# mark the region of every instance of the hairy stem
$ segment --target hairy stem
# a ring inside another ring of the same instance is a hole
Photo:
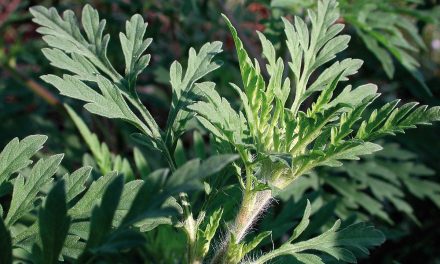
[[[237,242],[241,241],[248,231],[252,226],[259,216],[262,211],[267,208],[267,204],[268,204],[272,196],[270,190],[266,190],[253,193],[244,196],[243,202],[235,221],[234,230],[234,235],[236,236]]]
[[[223,245],[216,254],[212,260],[210,264],[220,264],[227,263],[228,252],[232,243],[239,243],[245,236],[261,214],[267,207],[269,203],[272,198],[271,190],[265,190],[256,192],[250,191],[245,192],[242,203],[230,232],[227,237],[226,241],[224,241]],[[236,241],[232,241],[231,237],[232,233],[234,236]]]

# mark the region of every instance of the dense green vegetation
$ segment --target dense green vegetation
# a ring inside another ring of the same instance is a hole
[[[435,121],[440,121],[440,104],[437,99],[440,67],[440,7],[428,1],[304,1],[274,0],[270,1],[147,1],[143,4],[129,1],[96,1],[92,5],[66,1],[35,3],[11,1],[1,9],[0,28],[4,37],[1,42],[0,120],[2,124],[0,140],[0,263],[99,263],[357,263],[414,262],[435,263],[439,261],[437,225],[440,219],[439,146]]]

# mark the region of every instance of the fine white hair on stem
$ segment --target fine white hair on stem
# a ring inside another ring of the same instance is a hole
[[[239,241],[248,233],[250,228],[257,222],[267,209],[269,206],[273,198],[270,190],[265,190],[267,191],[262,191],[257,194],[254,204],[248,205],[253,207],[249,215],[239,216],[245,218],[243,219],[238,218],[238,221],[235,222],[236,226],[234,227],[235,231],[236,239]],[[244,223],[239,221],[244,220]]]

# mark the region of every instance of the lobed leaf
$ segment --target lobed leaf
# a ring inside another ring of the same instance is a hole
[[[83,218],[88,216],[91,212],[95,205],[99,203],[101,198],[103,195],[108,185],[117,177],[117,173],[111,172],[106,175],[102,176],[92,183],[88,189],[78,202],[71,208],[69,210],[69,214],[74,218]]]
[[[129,85],[129,89],[134,89],[134,84],[138,75],[148,66],[151,57],[149,54],[143,55],[146,50],[153,40],[150,38],[144,39],[145,31],[146,33],[147,24],[140,15],[133,15],[130,20],[126,22],[126,33],[120,33],[119,36],[122,48],[124,55],[126,68],[125,71]]]
[[[54,155],[47,158],[40,159],[34,166],[30,172],[27,180],[24,175],[20,174],[16,179],[14,183],[13,193],[10,207],[7,215],[5,219],[5,223],[7,226],[11,226],[22,217],[33,209],[35,200],[38,194],[44,186],[52,180],[52,177],[56,172],[63,157],[62,153],[57,155]]]
[[[312,263],[323,263],[319,257],[300,256],[301,254],[311,250],[327,254],[339,261],[351,263],[356,263],[356,257],[360,256],[369,254],[368,248],[382,244],[385,239],[383,234],[372,226],[364,223],[359,223],[353,224],[341,229],[340,226],[340,220],[337,220],[331,228],[319,236],[303,241],[295,243],[290,240],[277,249],[274,250],[262,256],[252,263],[265,263],[280,256],[287,255],[292,255],[301,259],[311,259]],[[308,225],[307,221],[302,220],[299,225],[300,229],[305,229]],[[311,208],[307,205],[305,214],[306,216]],[[308,220],[308,216],[303,218]]]
[[[8,180],[11,174],[15,173],[26,167],[32,163],[31,157],[39,150],[43,147],[43,145],[47,139],[47,136],[41,135],[33,135],[25,138],[20,141],[18,138],[15,138],[8,143],[3,149],[0,154],[0,185],[4,182]]]
[[[66,201],[68,203],[78,196],[80,194],[86,189],[86,185],[85,187],[86,182],[90,176],[92,169],[92,167],[90,167],[86,166],[79,169],[70,174],[66,174],[62,177],[65,183]]]
[[[188,61],[186,71],[183,71],[182,65],[178,62],[174,61],[170,68],[170,81],[173,91],[173,95],[171,107],[167,121],[167,129],[165,141],[169,144],[174,146],[177,142],[176,140],[183,133],[186,123],[192,116],[190,112],[186,111],[187,106],[195,102],[199,97],[199,93],[203,92],[204,86],[198,86],[197,82],[206,75],[220,67],[221,63],[218,61],[213,61],[214,57],[222,51],[222,43],[217,41],[204,44],[197,53],[192,47],[189,51]]]

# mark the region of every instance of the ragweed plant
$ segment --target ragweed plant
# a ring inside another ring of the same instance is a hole
[[[350,39],[348,35],[339,35],[345,26],[336,22],[339,17],[337,1],[318,1],[317,11],[309,11],[310,28],[302,18],[295,17],[293,24],[284,18],[286,43],[291,59],[287,64],[277,55],[273,44],[262,34],[258,33],[262,46],[262,52],[267,61],[266,69],[270,80],[265,80],[257,60],[251,61],[235,29],[225,16],[225,19],[235,42],[242,80],[242,88],[232,84],[242,101],[244,110],[236,112],[212,87],[203,89],[205,100],[191,105],[190,109],[198,113],[197,118],[222,143],[231,144],[241,156],[244,168],[244,175],[239,177],[243,192],[243,202],[231,230],[221,249],[214,258],[213,263],[238,263],[248,251],[243,240],[255,221],[273,198],[275,191],[284,189],[299,177],[320,166],[341,166],[343,160],[357,160],[361,156],[381,150],[381,146],[373,142],[377,138],[402,132],[419,124],[427,124],[440,119],[440,107],[419,106],[415,103],[408,103],[398,106],[399,100],[393,101],[369,113],[367,118],[366,108],[379,96],[376,85],[368,84],[353,88],[350,84],[337,94],[338,85],[347,81],[349,76],[354,75],[362,65],[362,61],[357,59],[347,59],[332,62],[338,53],[346,49]],[[337,235],[338,223],[326,233],[316,238],[297,243],[291,243],[305,228],[307,221],[303,219],[290,239],[281,247],[259,258],[255,263],[262,263],[281,255],[295,255],[299,259],[305,259],[305,256],[299,256],[303,250],[313,249],[325,252],[340,260],[352,262],[352,257],[329,249],[330,245],[322,246],[319,241],[323,243],[328,239],[334,242],[333,246],[348,246],[343,243],[339,244]],[[379,244],[381,240],[378,235],[367,241],[369,228],[351,226],[349,232],[365,232],[365,239],[351,241],[351,246],[365,251],[363,243]],[[284,69],[285,65],[289,67],[288,71]],[[326,236],[333,233],[331,239]]]
[[[126,24],[125,32],[120,32],[119,37],[121,47],[125,60],[125,74],[118,73],[107,57],[107,48],[110,38],[108,34],[104,35],[106,21],[100,19],[97,11],[87,4],[82,10],[81,23],[84,33],[79,26],[75,14],[70,10],[64,11],[62,18],[55,9],[38,6],[31,8],[30,11],[34,17],[33,21],[40,26],[37,31],[43,35],[43,39],[50,47],[42,50],[47,59],[56,67],[69,72],[60,77],[53,75],[42,76],[43,80],[57,88],[64,95],[85,102],[85,108],[91,113],[109,118],[121,119],[135,126],[141,132],[133,134],[134,138],[151,148],[161,152],[166,159],[170,167],[175,170],[176,166],[173,154],[179,138],[185,130],[186,122],[191,118],[191,114],[185,110],[186,106],[194,101],[199,91],[197,82],[204,76],[220,66],[219,62],[213,60],[214,56],[221,51],[221,42],[206,43],[197,53],[193,48],[189,52],[187,69],[183,69],[182,65],[176,61],[171,65],[170,74],[173,97],[172,103],[168,117],[166,129],[162,130],[158,125],[146,107],[141,103],[135,88],[138,75],[148,66],[151,56],[145,53],[153,39],[145,37],[147,25],[140,15],[134,15]]]
[[[211,59],[221,51],[221,42],[206,43],[198,52],[190,48],[186,70],[178,61],[173,63],[170,70],[173,97],[166,128],[161,130],[145,106],[141,102],[135,89],[137,76],[148,66],[150,55],[144,54],[152,40],[145,37],[147,25],[140,15],[134,15],[126,24],[126,30],[119,37],[125,61],[125,74],[119,74],[106,56],[110,35],[104,35],[105,21],[100,19],[97,11],[88,5],[83,8],[80,26],[74,13],[68,9],[61,17],[54,8],[33,7],[30,11],[34,17],[33,21],[41,26],[38,30],[49,47],[42,50],[52,65],[68,72],[61,77],[54,75],[42,76],[43,80],[55,86],[63,95],[85,102],[85,108],[93,114],[126,121],[139,130],[132,138],[163,154],[169,168],[145,172],[145,160],[139,152],[135,152],[135,160],[139,170],[143,169],[143,180],[134,180],[133,172],[127,160],[118,155],[112,155],[105,143],[101,143],[80,118],[70,107],[66,108],[93,154],[98,171],[103,175],[97,179],[89,179],[91,168],[87,167],[57,179],[57,183],[46,196],[47,191],[55,177],[62,155],[56,155],[39,161],[25,177],[20,173],[32,163],[30,159],[46,140],[46,136],[31,136],[20,141],[13,139],[0,154],[0,196],[11,197],[11,204],[4,209],[0,206],[1,219],[0,226],[2,250],[6,253],[2,263],[10,263],[17,258],[37,263],[55,263],[61,260],[83,263],[109,259],[115,255],[120,257],[116,261],[131,262],[123,257],[129,255],[131,251],[145,251],[146,238],[145,233],[161,225],[173,225],[188,232],[189,254],[190,260],[206,255],[210,242],[218,226],[208,224],[205,231],[191,224],[189,220],[188,205],[183,199],[180,205],[174,197],[180,194],[183,198],[187,192],[203,189],[202,180],[220,171],[235,159],[237,155],[216,155],[204,160],[194,159],[178,166],[174,154],[179,138],[185,130],[186,122],[194,115],[186,110],[186,106],[194,102],[200,92],[198,79],[219,67],[219,63]],[[205,225],[204,214],[200,214],[199,223]],[[192,240],[194,231],[197,235],[197,240]],[[35,203],[44,200],[44,206]],[[119,173],[125,176],[126,185]],[[50,225],[59,220],[58,225]],[[35,220],[36,213],[40,218]]]
[[[37,135],[11,141],[0,154],[0,196],[9,197],[10,203],[0,203],[0,227],[1,263],[11,263],[15,259],[38,263],[76,262],[81,263],[155,261],[151,251],[163,245],[171,248],[173,236],[159,242],[161,231],[175,229],[185,235],[185,257],[163,259],[174,263],[265,263],[286,254],[303,263],[322,263],[334,260],[354,263],[359,256],[367,255],[369,248],[383,243],[384,235],[372,226],[364,223],[345,224],[338,220],[328,230],[313,238],[305,239],[304,235],[311,221],[312,206],[308,201],[301,220],[279,247],[262,254],[257,251],[259,245],[271,235],[271,231],[257,232],[250,240],[247,235],[278,192],[284,190],[302,176],[321,166],[341,166],[343,160],[354,160],[382,149],[373,141],[377,138],[402,132],[419,124],[429,124],[440,119],[440,107],[417,106],[417,102],[400,105],[398,100],[371,111],[367,107],[379,96],[375,85],[368,84],[353,88],[349,85],[340,90],[340,84],[356,73],[363,63],[356,59],[333,60],[348,46],[349,36],[339,34],[344,26],[336,22],[339,17],[337,2],[333,0],[318,1],[317,11],[309,11],[309,24],[298,16],[292,23],[284,19],[286,43],[291,58],[287,63],[279,56],[273,44],[263,34],[258,33],[267,65],[263,68],[249,57],[233,25],[224,17],[235,41],[243,86],[232,85],[242,101],[243,111],[234,110],[228,101],[217,93],[214,83],[199,80],[221,65],[212,58],[221,51],[221,42],[206,43],[197,52],[191,47],[186,68],[176,61],[170,66],[170,82],[172,90],[172,100],[166,126],[161,128],[139,98],[136,89],[136,79],[149,63],[150,55],[145,53],[152,40],[145,37],[147,25],[140,15],[134,15],[126,24],[125,32],[118,34],[125,62],[125,73],[119,73],[107,57],[107,47],[111,36],[104,35],[105,21],[100,19],[97,11],[88,5],[83,8],[80,25],[72,10],[65,11],[61,17],[54,8],[34,7],[31,12],[48,47],[42,50],[52,65],[66,72],[63,76],[46,75],[41,78],[66,96],[85,102],[85,108],[93,114],[125,121],[139,130],[132,138],[162,154],[169,167],[150,172],[136,180],[127,159],[111,154],[106,144],[100,142],[71,108],[67,109],[91,151],[101,177],[90,177],[91,167],[84,167],[71,174],[57,175],[62,154],[40,159],[31,169],[32,157],[42,146],[47,137]],[[235,152],[186,162],[177,162],[175,153],[180,138],[187,129],[187,122],[194,117],[212,134],[219,152]],[[227,167],[227,175],[236,175],[242,200],[232,222],[225,225],[227,210],[211,201],[215,192],[221,188],[207,179]],[[145,169],[145,160],[138,151],[135,157],[138,170]],[[216,243],[222,227],[227,231]],[[269,75],[268,81],[263,75],[263,69]],[[199,197],[206,197],[201,206]]]

